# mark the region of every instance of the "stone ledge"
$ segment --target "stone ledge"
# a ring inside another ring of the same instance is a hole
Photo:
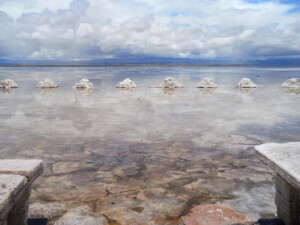
[[[4,160],[0,160],[0,174],[14,174],[24,176],[27,178],[29,182],[32,182],[43,173],[43,161],[41,160],[37,160],[17,159],[2,159]]]
[[[23,193],[26,188],[27,180],[24,176],[14,175],[0,174],[0,221],[5,219],[5,218],[14,206],[16,201],[18,201],[19,197],[23,195]]]
[[[300,168],[299,164],[300,160],[300,142],[293,142],[287,143],[282,144],[274,143],[263,144],[255,147],[256,154],[258,158],[264,162],[289,183],[297,189],[300,190]]]

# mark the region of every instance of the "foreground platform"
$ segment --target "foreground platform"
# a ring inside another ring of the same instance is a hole
[[[42,160],[0,160],[0,225],[27,225],[28,200],[30,195],[32,182],[39,176],[43,173],[43,164]]]
[[[300,142],[292,142],[283,144],[272,143],[255,146],[255,148],[258,158],[260,159],[273,169],[276,173],[275,183],[276,191],[276,195],[275,202],[277,206],[277,213],[279,218],[283,220],[286,225],[300,225]]]

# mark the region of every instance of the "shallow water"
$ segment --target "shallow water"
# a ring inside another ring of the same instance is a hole
[[[276,211],[274,200],[275,191],[272,172],[255,157],[252,146],[267,142],[282,142],[299,141],[300,133],[300,94],[287,92],[279,86],[287,79],[300,76],[300,68],[169,68],[1,68],[0,69],[0,80],[7,78],[15,80],[21,87],[10,93],[0,93],[0,158],[42,158],[45,162],[45,173],[34,183],[31,202],[58,202],[66,204],[69,210],[80,205],[88,205],[94,213],[104,215],[113,224],[175,224],[195,206],[200,204],[221,202],[228,204],[253,220],[273,217]],[[148,88],[149,85],[158,85],[166,76],[172,76],[186,87],[172,92]],[[243,77],[248,77],[261,87],[250,92],[242,92],[235,88],[235,84]],[[90,93],[79,93],[72,89],[73,85],[84,77],[89,78],[95,87]],[[41,92],[35,87],[39,80],[49,78],[55,81],[61,87],[51,92]],[[195,88],[196,84],[205,77],[211,77],[219,86],[218,90],[206,92]],[[140,87],[133,91],[119,90],[115,88],[116,84],[129,76]]]

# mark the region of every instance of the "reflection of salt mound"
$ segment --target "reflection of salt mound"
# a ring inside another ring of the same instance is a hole
[[[0,83],[0,89],[6,89],[13,88],[17,88],[19,87],[14,81],[10,79],[7,79],[3,81]]]
[[[50,94],[54,92],[56,88],[38,88],[41,94],[42,93],[43,95],[47,95]]]
[[[58,86],[58,85],[49,79],[46,79],[42,81],[39,81],[38,85],[37,83],[37,88],[57,88]]]
[[[237,83],[236,87],[239,88],[256,88],[259,86],[254,83],[248,78],[243,78]]]
[[[217,88],[198,88],[198,90],[200,90],[203,95],[212,95],[216,89]]]
[[[163,82],[163,83],[157,86],[150,86],[150,88],[171,88],[169,89],[178,88],[183,88],[183,85],[178,82],[173,78],[171,77],[167,77]]]
[[[120,88],[120,90],[119,88],[120,92],[126,95],[128,95],[135,91],[135,88]]]
[[[120,83],[117,84],[117,88],[136,88],[137,86],[135,83],[128,78],[124,79],[126,80],[120,82]]]
[[[177,90],[176,88],[162,88],[162,89],[164,93],[165,94],[170,96],[175,94]]]
[[[287,94],[292,95],[296,95],[300,94],[300,87],[298,88],[283,88]]]
[[[300,88],[300,79],[298,78],[291,78],[293,79],[289,79],[282,84],[281,87],[286,88]]]
[[[87,79],[84,78],[80,80],[78,84],[77,82],[74,87],[73,85],[74,90],[75,89],[86,89],[88,90],[93,88],[93,84]]]
[[[250,95],[253,91],[255,88],[239,88],[240,93],[241,93],[245,95]]]
[[[88,96],[92,91],[92,88],[87,88],[89,89],[85,88],[75,88],[77,92],[84,96]]]
[[[212,79],[206,78],[204,78],[198,85],[197,83],[197,88],[216,88],[218,87],[217,84],[214,83]]]
[[[15,88],[0,88],[0,91],[3,93],[7,94],[11,94],[15,92]]]

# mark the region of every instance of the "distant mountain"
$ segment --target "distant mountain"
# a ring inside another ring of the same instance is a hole
[[[0,58],[0,65],[7,63],[8,61]]]
[[[16,60],[14,61],[10,60],[0,59],[0,66],[154,66],[152,65],[161,66],[165,65],[170,66],[256,66],[254,65],[263,66],[300,66],[300,58],[284,58],[286,59],[271,58],[264,60],[250,60],[216,59],[192,59],[172,58],[150,57],[141,57],[139,58],[121,58],[103,59],[99,59],[76,61],[68,61],[46,60]]]

